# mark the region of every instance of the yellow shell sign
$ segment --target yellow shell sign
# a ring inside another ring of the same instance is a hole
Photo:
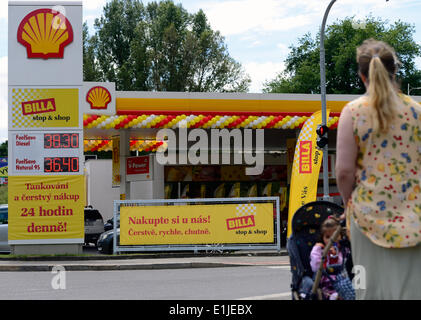
[[[11,91],[11,119],[10,128],[15,129],[46,128],[69,127],[79,127],[79,98],[78,89],[50,89],[28,88],[13,88]]]
[[[41,58],[45,59],[54,58],[63,58],[64,52],[64,48],[73,41],[73,30],[71,25],[67,18],[59,12],[44,8],[33,11],[27,15],[25,17],[21,22],[18,29],[17,36],[18,42],[27,48],[27,58]]]
[[[109,91],[104,87],[100,86],[95,86],[89,90],[86,97],[86,101],[90,104],[91,109],[107,109],[107,105],[111,102],[111,95]]]

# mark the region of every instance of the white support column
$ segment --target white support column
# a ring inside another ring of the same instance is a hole
[[[130,136],[128,130],[121,129],[120,132],[120,176],[121,180],[120,185],[120,199],[124,194],[124,200],[129,200],[130,198],[130,187],[131,187],[130,183],[126,179],[126,160],[130,155]]]
[[[165,191],[164,193],[165,187],[165,181],[164,166],[158,163],[156,159],[156,155],[153,155],[154,174],[153,181],[153,199],[164,199],[165,197]]]

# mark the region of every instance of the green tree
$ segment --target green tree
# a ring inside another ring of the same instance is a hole
[[[364,85],[358,76],[358,69],[356,59],[356,49],[365,39],[372,38],[386,42],[394,48],[401,63],[400,69],[397,75],[402,91],[406,93],[408,84],[412,87],[421,86],[421,71],[415,68],[415,58],[421,54],[421,47],[412,39],[416,27],[400,21],[390,24],[386,21],[368,16],[364,24],[360,23],[358,29],[352,17],[334,23],[326,28],[325,40],[326,60],[326,89],[328,94],[361,94],[365,92]],[[264,92],[279,93],[320,93],[320,33],[314,38],[308,33],[299,39],[297,46],[290,46],[290,52],[285,61],[285,69],[272,80],[265,83]]]
[[[101,81],[101,74],[99,70],[98,60],[95,58],[95,54],[94,52],[96,40],[96,36],[89,37],[88,28],[86,21],[83,25],[83,76],[85,80],[90,81]]]
[[[138,0],[112,0],[104,6],[102,16],[95,21],[95,35],[84,37],[84,63],[89,64],[84,70],[85,81],[114,81],[118,90],[169,91],[222,92],[227,91],[247,91],[251,81],[244,71],[241,65],[230,56],[222,35],[217,31],[212,30],[202,9],[194,14],[188,13],[180,4],[176,5],[171,0],[149,3],[145,6]]]
[[[7,157],[8,155],[8,142],[7,140],[5,141],[4,142],[0,144],[0,157]]]

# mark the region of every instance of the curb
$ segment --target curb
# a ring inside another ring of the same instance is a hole
[[[287,256],[288,254],[287,250],[284,249],[279,252],[243,252],[231,254],[214,254],[210,255],[202,254],[185,254],[169,253],[147,254],[103,255],[74,256],[38,256],[16,257],[8,257],[0,258],[0,269],[1,267],[1,262],[4,261],[75,261],[86,260],[84,261],[119,260],[141,259],[182,258],[214,257],[255,256]]]
[[[182,262],[178,263],[168,263],[146,264],[133,264],[123,265],[119,264],[105,265],[98,264],[84,265],[61,265],[67,271],[108,271],[143,270],[154,270],[177,269],[206,268],[236,267],[267,266],[267,264],[252,264],[230,263],[195,262]],[[57,265],[0,265],[0,272],[51,272],[53,267],[57,267]]]

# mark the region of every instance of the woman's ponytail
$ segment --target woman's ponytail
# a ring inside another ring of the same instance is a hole
[[[397,94],[395,87],[392,83],[390,75],[384,66],[379,56],[374,55],[371,60],[369,66],[369,74],[368,93],[370,104],[374,109],[376,114],[373,118],[373,130],[385,132],[388,130],[389,125],[396,113]]]
[[[398,60],[394,51],[390,46],[383,42],[372,39],[364,40],[362,45],[357,50],[357,60],[359,67],[359,73],[366,78],[367,91],[370,104],[373,109],[372,115],[373,123],[373,131],[378,132],[387,132],[391,123],[397,112],[397,107],[400,101],[395,80],[398,64]]]

